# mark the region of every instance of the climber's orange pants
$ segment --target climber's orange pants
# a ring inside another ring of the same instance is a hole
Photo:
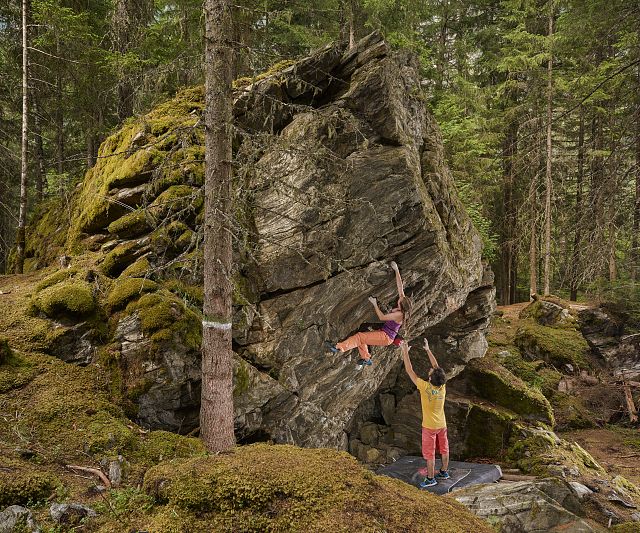
[[[385,332],[379,330],[377,331],[359,332],[349,337],[345,340],[336,344],[337,348],[344,352],[348,351],[354,348],[358,348],[360,359],[369,360],[371,357],[367,347],[368,345],[375,346],[388,346],[393,342]]]

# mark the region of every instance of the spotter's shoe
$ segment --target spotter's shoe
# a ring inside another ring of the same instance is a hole
[[[420,484],[420,488],[426,488],[434,486],[438,484],[437,479],[433,478],[426,477]]]
[[[450,477],[449,473],[445,470],[440,470],[436,475],[435,477],[438,479],[449,479]]]

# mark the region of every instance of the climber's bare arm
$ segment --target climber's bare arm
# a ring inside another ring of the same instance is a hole
[[[424,348],[426,351],[429,358],[431,364],[433,368],[438,368],[439,366],[437,361],[435,357],[431,351],[429,345],[428,341],[425,337],[424,342]]]
[[[380,309],[377,303],[377,299],[374,297],[369,297],[368,299],[372,304],[379,320],[383,321],[387,321],[392,320],[401,323],[402,321],[403,315],[401,311],[396,311],[388,313],[383,313]]]
[[[390,265],[393,270],[394,270],[399,297],[404,298],[405,296],[403,285],[403,282],[401,276],[399,272],[399,269],[395,261],[392,261]]]
[[[401,349],[405,371],[406,371],[409,377],[414,384],[417,385],[418,376],[414,371],[409,356],[409,347],[407,342],[403,341],[401,344]]]

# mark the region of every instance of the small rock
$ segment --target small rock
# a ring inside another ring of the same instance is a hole
[[[381,458],[381,455],[379,450],[375,448],[371,448],[366,451],[366,462],[369,463],[376,463],[380,462]]]
[[[53,503],[50,508],[50,515],[55,522],[60,524],[75,525],[79,524],[84,518],[92,518],[97,516],[97,513],[92,509],[86,506],[79,504],[63,504]]]
[[[569,475],[576,477],[580,476],[580,472],[578,468],[574,466],[570,467],[569,466],[566,470],[566,474]]]
[[[7,507],[3,512],[0,512],[0,533],[11,533],[18,527],[24,524],[31,533],[40,533],[40,529],[37,523],[34,519],[30,510],[24,507],[17,505]],[[24,531],[21,526],[20,531]]]
[[[570,481],[569,484],[580,500],[586,496],[594,493],[591,489],[581,483],[574,481]]]
[[[118,455],[117,459],[109,462],[109,472],[108,477],[113,487],[117,487],[121,484],[123,477],[123,471],[125,460],[122,455]]]
[[[512,355],[509,351],[505,350],[501,350],[503,351],[498,352],[497,356],[504,359],[505,358],[509,357]]]
[[[572,364],[568,363],[563,366],[566,373],[570,373],[570,374],[574,373],[574,368]]]
[[[640,522],[640,513],[632,513],[630,516],[631,519],[636,522]]]
[[[365,423],[360,430],[360,440],[365,444],[369,445],[373,445],[377,444],[380,433],[377,424],[373,423]]]

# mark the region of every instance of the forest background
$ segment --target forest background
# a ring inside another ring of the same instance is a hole
[[[235,79],[240,84],[337,39],[353,40],[379,29],[393,45],[417,54],[422,72],[422,91],[443,132],[447,156],[461,198],[484,239],[484,256],[495,271],[499,302],[505,304],[528,300],[530,292],[553,293],[565,297],[624,301],[626,305],[640,305],[640,2],[620,0],[370,0],[264,1],[236,0],[234,21]],[[30,0],[27,4],[28,44],[28,214],[33,218],[49,199],[69,199],[88,168],[94,165],[100,142],[128,118],[141,115],[182,88],[203,83],[203,16],[199,0]],[[0,5],[0,273],[8,272],[19,220],[23,70],[22,1],[10,0]]]

